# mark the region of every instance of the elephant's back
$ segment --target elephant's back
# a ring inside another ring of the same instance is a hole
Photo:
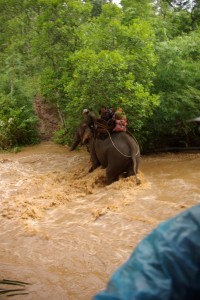
[[[98,139],[97,138],[95,146],[96,150],[97,156],[99,160],[104,167],[106,167],[108,163],[108,161],[115,161],[116,166],[118,164],[120,165],[128,160],[132,161],[132,155],[135,155],[139,148],[135,140],[128,134],[124,132],[119,132],[121,133],[114,133],[110,135],[105,139],[104,140]]]
[[[117,150],[121,152],[126,156],[132,156],[134,153],[134,155],[139,152],[139,146],[136,140],[130,134],[123,132],[119,133],[113,134],[110,136],[110,141],[113,146]]]

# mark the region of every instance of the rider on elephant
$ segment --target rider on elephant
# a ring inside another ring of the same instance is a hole
[[[85,120],[85,122],[80,125],[76,131],[74,136],[72,144],[70,148],[70,151],[73,151],[79,144],[82,145],[84,133],[88,131],[88,130],[94,132],[94,125],[96,120],[96,116],[91,112],[87,109],[83,109],[83,111],[82,113]]]
[[[115,113],[114,116],[116,125],[114,129],[112,130],[115,132],[126,132],[127,120],[126,116],[122,109],[120,108],[118,108]]]
[[[104,130],[108,131],[111,133],[112,132],[126,132],[127,123],[127,119],[125,114],[121,107],[120,109],[119,107],[114,114],[111,109],[107,109],[106,107],[102,106],[99,111],[100,117],[101,115],[100,120],[98,118],[97,122],[98,120],[101,124],[102,122],[104,126],[97,126],[97,132],[99,131],[100,133],[99,127],[104,127]]]
[[[83,112],[82,113],[85,120],[85,122],[92,130],[94,127],[94,125],[96,121],[96,117],[95,114],[87,109],[83,109]]]
[[[96,124],[96,133],[98,137],[100,135],[102,138],[106,136],[105,135],[107,136],[108,132],[112,132],[115,126],[115,121],[113,118],[114,114],[112,110],[105,107],[106,106],[101,106],[100,110],[99,108],[99,114],[101,116],[97,119]]]
[[[99,111],[100,118],[107,122],[111,119],[112,119],[114,114],[111,109],[107,109],[105,106],[101,106],[100,110]]]

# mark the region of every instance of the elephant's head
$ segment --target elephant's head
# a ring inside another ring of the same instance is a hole
[[[74,136],[73,142],[70,148],[70,151],[73,151],[78,145],[82,145],[80,146],[87,144],[90,138],[90,128],[86,123],[82,123],[77,129]]]

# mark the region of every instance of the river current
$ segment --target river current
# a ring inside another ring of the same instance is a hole
[[[104,288],[111,275],[120,265],[126,261],[141,239],[154,229],[161,222],[200,202],[200,183],[199,179],[200,161],[200,153],[167,153],[142,156],[139,174],[142,184],[137,187],[134,177],[123,179],[109,186],[105,186],[105,170],[99,168],[92,173],[87,173],[90,166],[89,155],[85,148],[70,153],[68,147],[57,145],[52,142],[44,142],[37,145],[24,148],[20,153],[0,153],[0,266],[0,279],[6,278],[31,283],[27,288],[29,293],[23,296],[15,296],[14,299],[35,300],[85,300],[91,299],[98,292]]]

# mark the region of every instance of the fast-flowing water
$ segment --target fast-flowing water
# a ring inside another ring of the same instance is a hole
[[[28,295],[14,297],[14,299],[46,300],[50,299],[63,300],[92,300],[92,296],[105,287],[106,282],[116,268],[125,262],[139,241],[161,222],[200,202],[200,184],[199,180],[200,160],[200,153],[188,153],[151,155],[142,157],[139,176],[142,181],[142,185],[136,186],[134,177],[123,179],[109,186],[105,186],[105,170],[99,168],[92,173],[87,173],[90,165],[88,152],[84,148],[79,151],[70,152],[67,147],[56,145],[51,142],[45,142],[35,146],[28,147],[17,153],[0,154],[0,266],[0,279],[6,278],[32,283],[28,288]]]

